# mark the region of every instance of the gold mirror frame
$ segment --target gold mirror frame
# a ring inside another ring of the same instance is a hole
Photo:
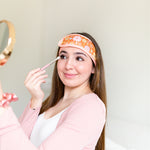
[[[1,24],[2,23],[6,23],[8,27],[9,32],[9,36],[8,40],[7,45],[4,49],[0,54],[0,66],[3,66],[8,60],[8,59],[10,56],[13,50],[14,45],[16,40],[15,39],[15,29],[13,25],[10,21],[5,20],[1,20],[0,23]]]

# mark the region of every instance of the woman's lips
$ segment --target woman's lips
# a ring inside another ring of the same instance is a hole
[[[76,76],[76,74],[74,74],[64,73],[65,77],[68,78],[72,78]]]

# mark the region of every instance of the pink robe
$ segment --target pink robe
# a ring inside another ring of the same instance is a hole
[[[30,135],[37,119],[40,109],[39,107],[34,110],[30,108],[30,102],[28,105],[19,120],[16,117],[10,106],[0,117],[0,150],[94,150],[98,139],[103,129],[105,122],[105,117],[106,113],[105,106],[101,100],[100,100],[96,94],[92,93],[83,96],[77,99],[63,112],[55,130],[38,148],[33,145],[30,140]]]

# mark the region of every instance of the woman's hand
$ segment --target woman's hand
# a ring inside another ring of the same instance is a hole
[[[45,75],[45,70],[41,71],[43,70],[40,70],[40,68],[33,70],[29,72],[24,82],[25,85],[29,92],[30,92],[31,96],[31,104],[32,106],[30,107],[36,107],[40,105],[41,105],[42,101],[44,97],[44,93],[41,88],[41,84],[46,82],[45,81],[44,79],[48,77],[48,75]]]

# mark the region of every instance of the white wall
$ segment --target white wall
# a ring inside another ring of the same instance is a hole
[[[6,19],[10,21],[14,24],[16,32],[16,43],[14,47],[14,50],[10,59],[6,64],[5,66],[0,68],[0,79],[2,83],[4,91],[8,92],[12,92],[16,93],[20,100],[15,104],[13,104],[14,110],[17,114],[19,116],[23,110],[30,98],[30,96],[24,86],[24,80],[28,72],[32,69],[40,66],[41,62],[42,44],[43,39],[42,38],[42,31],[41,33],[42,27],[42,18],[43,2],[34,0],[30,1],[21,0],[21,1],[17,0],[9,1],[11,0],[6,0],[1,2],[0,7],[0,20]]]
[[[98,42],[102,50],[105,68],[107,88],[108,106],[108,112],[107,133],[108,137],[125,146],[134,148],[148,150],[148,145],[147,140],[150,136],[149,135],[150,118],[149,117],[150,112],[149,108],[150,104],[150,95],[148,92],[150,89],[150,82],[149,78],[150,74],[150,22],[149,1],[139,0],[91,0],[82,0],[70,1],[72,0],[52,1],[48,0],[42,1],[19,1],[15,0],[11,2],[5,0],[3,6],[0,10],[0,18],[6,18],[12,21],[16,28],[16,37],[17,39],[13,55],[8,62],[5,67],[0,69],[0,76],[3,86],[6,91],[14,91],[19,96],[20,100],[17,104],[13,105],[17,114],[19,115],[30,97],[23,85],[24,78],[29,70],[43,65],[47,63],[55,57],[58,40],[65,34],[76,31],[87,32],[94,36]],[[49,68],[48,72],[50,77],[52,72],[52,68]],[[7,4],[9,2],[9,7],[9,11]],[[18,75],[16,78],[16,72]],[[137,137],[137,132],[139,133]]]
[[[89,1],[87,4],[87,1],[82,1],[77,0],[72,2],[69,0],[61,1],[54,1],[52,2],[47,0],[45,2],[44,15],[44,35],[44,46],[45,56],[51,56],[47,47],[52,47],[52,51],[57,48],[54,44],[57,44],[59,37],[67,33],[74,31],[86,31],[94,35],[99,42],[101,47],[104,59],[106,69],[106,73],[108,93],[108,102],[109,108],[109,112],[114,115],[119,117],[123,117],[126,119],[134,120],[138,122],[142,122],[147,123],[147,118],[145,110],[146,104],[148,97],[147,87],[148,87],[147,81],[148,77],[147,73],[148,63],[148,45],[147,36],[148,27],[147,22],[148,16],[146,12],[146,4],[142,1],[122,1],[118,0],[112,1]],[[141,105],[143,108],[141,111]],[[49,58],[44,57],[45,59]],[[84,2],[85,4],[83,8]],[[133,109],[133,105],[135,106]]]
[[[91,33],[98,41],[101,47],[104,60],[106,75],[108,102],[108,112],[107,135],[119,143],[127,147],[147,150],[149,145],[146,139],[150,137],[149,133],[150,129],[149,127],[150,123],[149,113],[150,115],[149,106],[150,95],[148,92],[150,89],[149,72],[150,63],[149,46],[150,41],[149,26],[149,2],[140,0],[106,0],[108,1],[100,0],[89,1],[83,0],[69,1],[71,0],[57,1],[51,1],[45,0],[44,5],[44,29],[43,33],[44,41],[43,45],[45,64],[51,55],[47,47],[53,51],[57,47],[55,46],[60,38],[67,33],[75,31],[83,31]]]

